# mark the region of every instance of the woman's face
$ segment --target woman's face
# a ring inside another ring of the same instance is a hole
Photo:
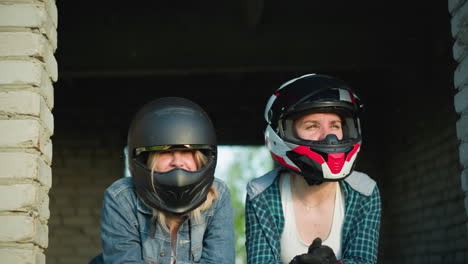
[[[154,170],[160,172],[166,172],[176,168],[181,168],[189,171],[193,171],[197,170],[197,167],[195,159],[195,150],[186,149],[188,150],[182,149],[177,149],[173,150],[169,149],[170,150],[166,150],[160,151],[157,156],[156,154],[155,161],[156,166],[155,166]]]
[[[336,135],[340,141],[343,137],[342,125],[341,118],[337,114],[331,113],[314,113],[305,115],[294,121],[294,129],[297,134],[301,139],[310,140],[323,140],[327,135],[332,134]]]

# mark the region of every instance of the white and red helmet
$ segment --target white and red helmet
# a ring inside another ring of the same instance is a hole
[[[326,75],[312,74],[307,74],[286,82],[278,88],[268,101],[265,111],[265,118],[268,124],[265,131],[265,143],[273,158],[282,166],[295,173],[303,176],[310,185],[319,184],[325,181],[339,181],[351,174],[361,145],[361,132],[358,114],[362,107],[359,99],[349,86],[340,80]],[[340,141],[335,135],[327,135],[324,140],[305,140],[298,137],[295,132],[293,124],[295,120],[304,115],[312,113],[334,113],[340,116],[342,120],[343,137]]]

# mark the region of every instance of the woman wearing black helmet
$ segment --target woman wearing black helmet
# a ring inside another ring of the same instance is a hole
[[[343,82],[327,75],[307,74],[284,83],[271,97],[265,109],[265,118],[268,124],[265,133],[265,143],[279,167],[265,175],[250,181],[247,187],[246,212],[246,243],[248,263],[335,264],[368,264],[377,262],[377,255],[381,208],[380,195],[375,182],[365,174],[352,170],[361,145],[361,133],[359,119],[361,105],[358,96]]]
[[[232,208],[229,191],[226,185],[214,177],[217,153],[217,148],[214,128],[210,119],[201,107],[189,100],[175,97],[168,97],[155,100],[142,107],[132,121],[128,135],[128,161],[131,177],[122,178],[111,185],[106,191],[104,196],[101,229],[101,236],[103,243],[103,259],[105,263],[234,263],[234,234]]]

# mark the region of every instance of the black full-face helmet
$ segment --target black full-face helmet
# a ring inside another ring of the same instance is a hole
[[[186,214],[199,206],[206,200],[207,194],[213,182],[217,155],[217,145],[214,127],[206,112],[198,105],[187,99],[176,97],[164,97],[150,102],[143,106],[135,116],[131,123],[128,135],[128,163],[137,194],[147,205],[164,212],[177,215]],[[176,168],[166,172],[151,171],[147,164],[148,154],[153,151],[164,150],[171,148],[189,148],[201,151],[207,158],[206,164],[195,171],[190,171],[180,168]]]
[[[280,86],[270,98],[265,109],[265,118],[268,124],[265,133],[265,143],[272,156],[280,165],[296,174],[302,175],[309,185],[319,184],[325,181],[339,181],[351,174],[358,153],[361,145],[361,129],[358,115],[362,107],[359,99],[349,86],[342,81],[326,75],[312,74],[307,74],[291,80]],[[341,141],[333,134],[328,135],[322,140],[307,140],[299,138],[294,129],[294,121],[303,116],[312,113],[335,113],[341,118],[343,134]]]

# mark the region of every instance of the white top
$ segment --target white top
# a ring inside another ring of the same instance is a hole
[[[307,253],[309,245],[301,240],[297,231],[291,190],[290,175],[285,172],[282,176],[281,196],[283,212],[285,220],[284,230],[281,236],[281,261],[284,263],[288,263],[297,255]],[[344,200],[339,183],[337,185],[337,189],[335,199],[335,205],[333,215],[333,221],[329,235],[322,243],[322,245],[326,245],[333,249],[337,259],[341,259],[341,232],[344,220]]]

